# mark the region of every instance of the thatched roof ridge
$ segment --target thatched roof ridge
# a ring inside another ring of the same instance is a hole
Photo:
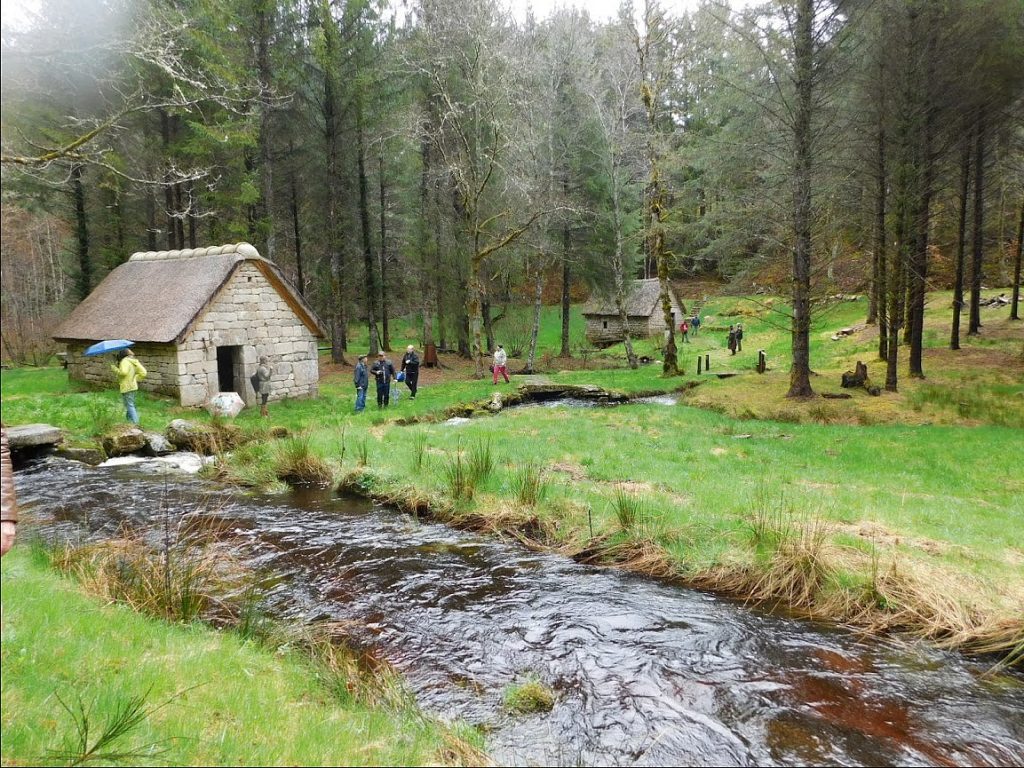
[[[155,252],[139,252],[110,272],[55,330],[52,337],[59,341],[95,341],[105,339],[127,338],[136,342],[179,343],[228,281],[240,263],[251,262],[258,268],[314,334],[321,338],[327,335],[326,329],[313,310],[291,286],[274,264],[262,258],[254,247],[245,243],[210,248]]]
[[[630,288],[630,292],[625,303],[627,317],[650,317],[658,302],[660,295],[660,282],[657,278],[634,280]],[[585,305],[582,312],[584,316],[594,315],[599,316],[618,316],[618,311],[615,305],[614,296],[596,297]],[[683,306],[674,290],[669,287],[679,306]]]
[[[161,251],[135,252],[130,256],[129,261],[179,260],[211,256],[237,254],[243,258],[256,259],[262,259],[256,248],[247,242],[191,249]]]

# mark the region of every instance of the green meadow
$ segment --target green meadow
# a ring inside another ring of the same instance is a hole
[[[764,297],[719,297],[705,304],[703,329],[679,350],[684,376],[664,378],[657,362],[629,370],[620,345],[597,353],[577,342],[573,358],[557,358],[560,325],[557,308],[546,308],[538,358],[546,381],[593,384],[627,393],[676,392],[677,405],[635,403],[609,408],[530,407],[448,423],[451,407],[487,400],[495,389],[490,380],[473,380],[471,363],[445,354],[441,371],[423,371],[420,394],[379,412],[370,400],[366,412],[354,415],[350,367],[326,366],[318,399],[273,402],[269,421],[248,410],[236,419],[215,475],[220,480],[282,489],[284,479],[332,480],[346,487],[450,522],[506,535],[590,562],[612,564],[871,629],[907,631],[962,649],[1010,651],[1024,643],[1024,549],[1016,532],[1024,528],[1024,486],[1018,462],[1024,451],[1024,333],[1001,313],[983,316],[984,332],[955,354],[946,349],[948,293],[929,295],[924,380],[901,378],[899,392],[877,396],[839,388],[840,374],[863,359],[875,383],[884,384],[884,365],[876,359],[877,330],[863,324],[865,302],[844,300],[821,308],[812,331],[813,384],[819,393],[850,394],[849,399],[788,400],[786,302]],[[57,424],[86,444],[121,419],[116,392],[76,392],[60,369],[4,371],[4,420],[15,423],[39,421]],[[161,430],[172,417],[210,421],[204,412],[178,408],[165,399],[141,396],[142,427]],[[414,339],[415,317],[392,323],[394,358]],[[725,349],[725,332],[735,321],[745,324],[744,351],[734,356]],[[758,348],[767,351],[769,371],[759,376],[753,369]],[[640,340],[636,351],[659,360],[656,340]],[[697,356],[710,358],[711,373],[696,374]],[[271,440],[269,426],[285,427],[292,437]],[[366,339],[354,329],[350,350],[361,349]],[[574,326],[579,334],[583,319],[574,307]],[[831,339],[843,327],[853,333]]]
[[[459,750],[473,750],[447,728],[423,716],[408,702],[387,706],[364,703],[333,682],[326,670],[287,645],[273,647],[199,624],[169,624],[118,605],[107,605],[85,594],[77,583],[57,574],[40,547],[22,542],[2,561],[3,596],[2,689],[3,764],[68,765],[87,763],[147,765],[419,765],[457,762]]]

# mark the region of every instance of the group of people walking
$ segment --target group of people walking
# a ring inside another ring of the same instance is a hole
[[[738,324],[734,325],[730,325],[728,334],[727,343],[729,349],[732,355],[736,355],[737,351],[742,351],[742,347],[743,331],[742,324]]]
[[[699,314],[695,313],[690,317],[685,319],[680,323],[679,330],[683,343],[689,343],[689,338],[690,334],[696,336],[701,326],[701,321]]]
[[[374,377],[378,408],[387,408],[391,400],[392,381],[404,382],[409,390],[411,399],[415,399],[417,395],[420,360],[413,345],[409,345],[402,359],[398,372],[384,351],[380,351],[375,362],[368,368],[366,355],[360,355],[353,376],[356,393],[355,412],[360,412],[365,409],[366,399],[370,376]]]

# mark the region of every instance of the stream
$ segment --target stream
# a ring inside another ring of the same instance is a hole
[[[227,534],[239,558],[274,578],[266,602],[272,615],[302,621],[325,619],[354,621],[358,637],[403,672],[423,709],[446,719],[461,719],[486,728],[489,752],[498,763],[525,765],[883,765],[995,765],[1024,763],[1024,675],[1018,672],[982,676],[990,664],[923,646],[857,636],[843,630],[761,611],[697,591],[527,550],[515,545],[415,519],[391,509],[337,497],[328,491],[298,491],[282,496],[247,494],[144,465],[96,467],[49,457],[16,473],[17,490],[27,521],[49,539],[76,541],[114,536],[124,523],[157,532],[164,508],[199,515]],[[503,689],[533,673],[557,691],[555,709],[542,715],[512,716],[503,709]]]

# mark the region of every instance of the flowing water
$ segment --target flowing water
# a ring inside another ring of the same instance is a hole
[[[267,604],[274,615],[306,621],[328,618],[355,621],[365,641],[404,672],[421,705],[429,711],[486,727],[490,752],[501,764],[568,765],[1021,764],[1024,760],[1024,677],[1017,673],[982,676],[987,665],[920,646],[860,638],[840,630],[753,610],[700,592],[571,561],[434,524],[425,524],[392,510],[313,491],[282,496],[246,495],[139,466],[97,468],[50,458],[17,473],[18,492],[30,519],[50,537],[73,539],[113,536],[123,523],[158,528],[161,508],[198,515],[223,532],[242,559],[274,577]],[[502,690],[534,673],[558,693],[553,711],[542,715],[512,716],[503,710]]]

